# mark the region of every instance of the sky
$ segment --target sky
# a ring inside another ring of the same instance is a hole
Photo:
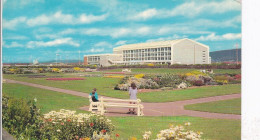
[[[91,0],[3,0],[2,31],[3,38],[2,53],[3,63],[24,62],[31,62],[36,59],[40,62],[56,60],[56,54],[59,54],[58,59],[65,60],[83,60],[83,55],[96,54],[112,53],[114,48],[126,44],[178,39],[187,38],[195,40],[210,47],[210,52],[219,50],[234,49],[237,43],[240,49],[241,39],[241,2],[234,0],[166,0],[161,1],[155,0]]]

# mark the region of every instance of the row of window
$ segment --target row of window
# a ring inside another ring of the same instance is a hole
[[[129,53],[133,53],[144,52],[144,53],[151,52],[158,52],[171,51],[171,47],[163,47],[159,48],[152,48],[142,49],[128,50],[123,50],[123,54]]]
[[[152,48],[144,49],[128,50],[124,50],[123,53],[123,61],[135,61],[152,60],[171,60],[171,47],[163,47],[161,48]]]
[[[100,56],[88,56],[88,61],[91,62],[96,61],[94,62],[99,61],[100,61]]]

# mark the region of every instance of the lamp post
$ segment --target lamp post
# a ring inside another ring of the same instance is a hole
[[[59,55],[60,54],[56,54],[56,67],[58,65],[57,58]]]
[[[79,66],[80,64],[80,50],[79,52]]]

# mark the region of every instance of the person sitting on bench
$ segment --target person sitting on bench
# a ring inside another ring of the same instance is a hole
[[[90,95],[92,99],[93,102],[98,102],[99,100],[98,99],[98,95],[96,91],[96,88],[94,88],[92,92],[91,94],[90,92]]]

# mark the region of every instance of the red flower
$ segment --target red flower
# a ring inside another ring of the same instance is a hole
[[[94,123],[92,123],[88,124],[92,127],[94,126]]]
[[[107,131],[103,129],[103,130],[100,131],[103,133],[105,133]]]
[[[117,134],[116,133],[116,137],[119,137],[121,135]]]
[[[53,120],[51,118],[47,120],[50,122]]]
[[[83,140],[83,138],[78,139],[81,140]]]
[[[61,125],[64,125],[63,121],[62,123],[61,121]]]
[[[71,122],[70,118],[69,120],[66,121]]]

